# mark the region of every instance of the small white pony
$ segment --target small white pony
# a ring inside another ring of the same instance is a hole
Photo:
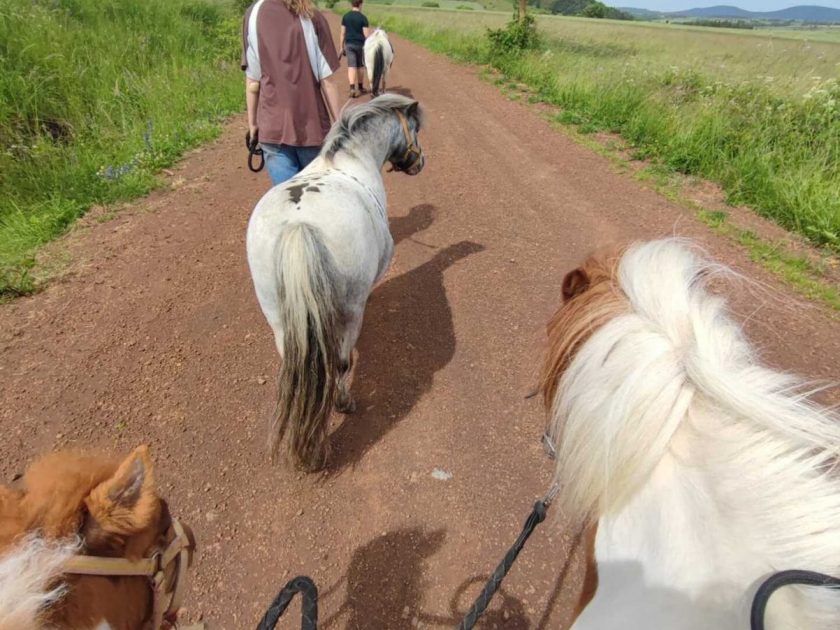
[[[770,574],[787,569],[815,570],[830,575],[840,574],[840,417],[814,403],[800,380],[761,366],[740,327],[727,316],[724,300],[704,289],[704,278],[717,269],[684,243],[673,239],[634,245],[622,253],[595,255],[565,277],[563,287],[564,304],[548,324],[549,344],[541,388],[552,418],[546,436],[556,447],[557,508],[595,532],[594,553],[575,630],[748,630],[750,605],[758,585]],[[765,621],[767,630],[826,630],[840,628],[840,589],[788,587],[771,597]]]
[[[374,97],[385,91],[386,87],[386,80],[395,57],[394,50],[385,30],[378,28],[365,39],[364,48],[364,54],[365,64],[370,74],[371,87]]]
[[[270,190],[256,205],[247,228],[247,256],[258,300],[275,336],[276,347],[282,359],[277,406],[272,423],[270,441],[272,457],[287,432],[289,450],[295,463],[308,471],[322,468],[327,458],[327,423],[335,401],[338,411],[350,412],[355,408],[347,384],[352,364],[352,352],[360,332],[365,305],[371,289],[388,268],[394,250],[389,228],[381,168],[389,161],[395,169],[414,176],[422,170],[425,161],[417,137],[421,124],[421,111],[417,101],[398,95],[384,95],[362,105],[345,109],[329,133],[319,157],[294,178]]]

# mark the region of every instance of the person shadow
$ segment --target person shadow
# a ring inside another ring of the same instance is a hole
[[[455,627],[460,623],[471,601],[464,607],[465,595],[483,586],[488,576],[470,577],[456,589],[449,602],[449,613],[445,615],[428,614],[421,611],[425,592],[423,577],[426,572],[426,562],[442,548],[445,537],[445,530],[426,531],[418,526],[384,533],[354,551],[346,575],[346,598],[338,609],[320,625],[326,630],[343,621],[345,630],[368,630],[375,628],[394,630],[421,627]],[[475,625],[477,629],[504,628],[508,630],[528,630],[529,622],[522,603],[502,588],[496,594],[489,610],[484,613]]]
[[[343,418],[330,437],[332,451],[329,466],[331,470],[337,471],[360,461],[366,451],[408,414],[417,402],[431,387],[434,375],[452,360],[456,343],[451,311],[443,282],[445,271],[460,260],[483,250],[483,245],[468,241],[461,241],[438,251],[429,261],[397,277],[390,279],[373,291],[367,306],[362,332],[357,344],[358,358],[354,372],[352,389],[357,403],[357,412]],[[421,205],[397,229],[403,239],[409,232],[409,222],[426,223],[430,209]]]

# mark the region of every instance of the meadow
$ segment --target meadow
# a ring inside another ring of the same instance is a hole
[[[719,182],[732,204],[744,204],[818,244],[840,252],[840,30],[826,28],[820,41],[806,40],[800,31],[750,31],[651,23],[633,23],[554,16],[535,16],[540,40],[535,50],[498,50],[485,35],[488,28],[501,28],[510,16],[494,12],[428,10],[374,5],[367,8],[376,23],[457,60],[491,65],[508,81],[528,86],[532,98],[558,106],[558,121],[574,125],[583,132],[605,131],[622,135],[637,158],[650,159],[665,168]]]
[[[61,233],[94,204],[109,204],[147,192],[157,184],[155,173],[173,162],[187,150],[217,135],[222,118],[242,108],[241,73],[238,68],[240,15],[226,3],[201,0],[0,0],[0,298],[24,294],[37,287],[31,272],[38,247]]]

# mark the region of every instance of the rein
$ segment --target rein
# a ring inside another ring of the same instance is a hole
[[[252,139],[250,132],[246,132],[245,141],[246,148],[248,149],[249,153],[247,162],[249,170],[254,173],[262,171],[265,165],[265,159],[263,150],[259,145],[258,131]],[[254,166],[254,160],[255,156],[259,157],[259,162],[257,166]]]
[[[104,557],[81,555],[70,558],[63,566],[64,574],[113,577],[122,577],[135,576],[148,578],[153,600],[153,610],[152,615],[146,627],[150,630],[165,630],[176,627],[177,616],[186,586],[186,577],[195,547],[195,541],[191,530],[174,518],[169,530],[174,538],[163,551],[157,551],[150,557],[134,561],[123,558]]]
[[[491,576],[456,630],[472,630],[481,616],[485,611],[531,535],[538,525],[545,520],[547,510],[559,489],[555,484],[543,499],[536,502],[519,535]],[[279,620],[296,594],[300,592],[303,598],[301,630],[317,630],[317,618],[318,614],[317,601],[318,594],[317,588],[311,578],[304,576],[299,576],[288,582],[274,600],[256,630],[274,630]]]
[[[412,168],[423,156],[422,150],[415,142],[415,136],[412,136],[406,117],[400,110],[394,110],[401,124],[402,129],[407,146],[408,147],[398,162],[391,161],[391,171],[404,172]]]
[[[830,576],[817,572],[801,570],[787,570],[773,574],[762,583],[754,597],[751,609],[750,624],[751,630],[765,630],[764,620],[766,608],[770,598],[776,590],[786,586],[794,585],[823,587],[840,589],[840,578]]]

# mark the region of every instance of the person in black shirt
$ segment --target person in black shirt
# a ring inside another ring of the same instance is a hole
[[[342,19],[340,48],[347,57],[348,63],[348,76],[350,84],[350,96],[354,98],[366,92],[364,85],[364,55],[363,48],[366,37],[370,34],[369,22],[365,15],[361,13],[362,0],[352,0],[352,10],[346,13]]]

